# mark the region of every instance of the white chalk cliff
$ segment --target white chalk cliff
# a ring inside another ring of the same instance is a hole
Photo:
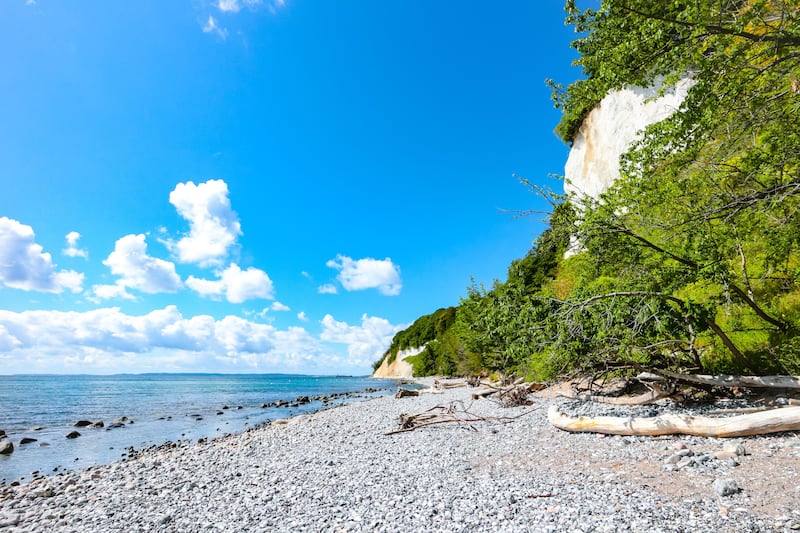
[[[678,109],[693,84],[692,79],[684,78],[662,95],[658,95],[660,82],[650,88],[628,87],[609,93],[584,119],[574,139],[565,167],[565,192],[579,202],[585,196],[596,199],[616,180],[620,172],[620,158],[641,135],[642,131],[649,125],[665,119]]]
[[[411,348],[399,351],[391,365],[388,361],[388,357],[383,360],[381,364],[371,377],[375,378],[411,378],[413,375],[413,368],[411,364],[405,361],[406,358],[411,357],[420,353],[424,350],[425,346],[415,348]]]

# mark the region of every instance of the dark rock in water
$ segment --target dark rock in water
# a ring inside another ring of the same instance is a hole
[[[104,426],[104,422],[101,420],[90,425],[90,427],[95,428],[103,428]]]
[[[217,411],[216,414],[218,415],[222,415],[225,414],[221,411]]]
[[[14,447],[11,441],[7,440],[4,440],[0,441],[0,455],[9,455],[14,452]]]
[[[66,438],[71,439],[72,439],[76,438],[82,435],[77,431],[72,431],[66,435]]]
[[[243,406],[237,406],[236,409],[238,410],[242,410],[243,408]]]
[[[86,427],[92,425],[92,423],[91,421],[83,420],[78,420],[74,425],[74,427]]]
[[[125,424],[121,422],[110,423],[106,428],[107,430],[120,428],[125,427]]]
[[[230,407],[226,405],[221,408],[224,410],[228,410]]]
[[[123,416],[112,420],[112,423],[121,423],[125,422],[129,420],[127,416]]]
[[[266,403],[262,403],[261,406],[261,408],[266,408],[270,407],[270,404]]]
[[[33,438],[25,437],[20,440],[20,445],[27,444],[35,442],[37,442],[37,439]]]
[[[310,403],[311,399],[307,396],[300,396],[296,399],[296,403],[299,404],[305,404]]]
[[[6,432],[4,430],[0,429],[0,437],[4,437],[6,436]]]
[[[44,427],[42,426],[35,426],[30,428],[31,431],[40,431],[44,429]]]

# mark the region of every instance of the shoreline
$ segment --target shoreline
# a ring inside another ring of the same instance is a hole
[[[442,394],[397,399],[387,395],[292,418],[289,423],[264,425],[241,433],[191,444],[173,443],[139,450],[126,460],[47,477],[15,486],[0,486],[0,527],[5,531],[321,531],[607,531],[630,530],[667,531],[791,531],[800,525],[800,436],[794,433],[743,439],[749,452],[736,467],[719,461],[675,471],[665,470],[665,461],[678,444],[701,451],[720,449],[724,440],[698,437],[619,437],[566,433],[551,427],[545,417],[549,404],[568,405],[569,399],[536,398],[532,407],[502,408],[490,400],[470,401],[471,387],[445,389]],[[485,418],[521,416],[507,423],[477,422],[473,430],[461,424],[436,425],[390,436],[384,434],[398,428],[399,416],[454,402]],[[724,498],[711,489],[714,479],[734,478],[742,491]],[[432,378],[415,381],[429,386]]]
[[[277,392],[267,391],[263,396],[247,391],[239,398],[218,394],[192,405],[176,401],[158,401],[158,405],[133,406],[123,410],[116,407],[98,409],[94,404],[70,409],[71,414],[48,419],[34,418],[20,423],[20,419],[1,425],[0,441],[12,442],[14,452],[0,456],[0,486],[20,484],[74,470],[79,470],[127,458],[137,450],[159,446],[166,443],[184,441],[188,443],[239,433],[273,420],[319,411],[385,394],[393,394],[397,380],[369,380],[365,378],[354,378],[361,381],[351,388],[333,387],[313,394],[307,386]],[[76,438],[64,437],[75,432]]]

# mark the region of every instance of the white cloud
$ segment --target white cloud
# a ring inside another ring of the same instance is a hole
[[[331,284],[325,284],[320,286],[319,286],[317,290],[319,294],[337,294],[338,292],[337,288],[335,285]]]
[[[327,336],[331,342],[348,344],[348,351],[359,355],[353,357],[340,355],[302,328],[296,327],[280,330],[269,324],[257,323],[234,315],[218,319],[205,315],[184,317],[174,305],[137,316],[124,314],[117,308],[103,308],[85,312],[37,311],[14,312],[0,309],[0,351],[3,355],[2,373],[61,372],[101,373],[163,371],[254,371],[263,372],[286,371],[309,373],[367,372],[373,360],[365,355],[373,350],[367,346],[391,338],[380,333],[394,328],[380,319],[364,317],[361,327],[354,327],[326,318],[330,332]],[[386,347],[375,344],[375,353],[380,355]]]
[[[277,301],[275,303],[274,301],[270,307],[271,311],[282,312],[287,312],[291,310],[290,307]]]
[[[241,303],[247,300],[256,299],[274,299],[273,283],[264,270],[251,267],[243,271],[237,264],[232,263],[227,269],[219,273],[219,280],[208,280],[190,276],[186,281],[187,286],[202,296],[209,297],[218,297],[224,295],[229,303]]]
[[[91,294],[86,297],[94,303],[98,303],[101,301],[115,298],[119,298],[131,300],[135,300],[136,298],[126,290],[124,283],[120,280],[115,284],[102,284],[94,285],[93,284]]]
[[[72,231],[67,234],[65,238],[67,243],[67,247],[61,252],[65,255],[69,257],[79,257],[88,258],[88,251],[85,249],[78,248],[77,243],[81,236],[80,232]]]
[[[329,342],[345,344],[351,361],[357,365],[367,365],[379,359],[389,346],[394,335],[399,331],[406,328],[406,325],[392,325],[387,319],[362,315],[360,326],[352,326],[344,322],[336,321],[331,314],[326,314],[321,322],[323,329],[319,339]]]
[[[336,259],[327,261],[326,265],[339,271],[338,279],[347,291],[363,290],[373,288],[377,288],[383,295],[398,295],[403,287],[398,267],[392,263],[391,259],[378,260],[371,258],[355,260],[347,256],[337,255]]]
[[[217,6],[220,11],[227,12],[237,12],[241,9],[237,0],[218,0]]]
[[[76,293],[81,291],[84,275],[72,270],[65,270],[57,271],[50,253],[44,252],[42,246],[34,242],[35,236],[32,227],[6,217],[0,217],[0,283],[9,287],[29,291],[37,291],[59,293],[66,289]]]
[[[306,323],[309,319],[304,311],[300,311],[297,315],[297,318],[302,321]]]
[[[177,255],[180,261],[186,263],[195,263],[203,267],[220,265],[227,256],[230,247],[234,245],[237,239],[242,233],[237,214],[231,209],[227,184],[222,180],[209,180],[196,186],[193,182],[179,183],[170,194],[169,200],[176,208],[180,216],[187,220],[190,226],[189,234],[176,242],[166,242]]]
[[[313,277],[306,271],[301,271],[301,275],[305,278],[309,280],[313,280]]]
[[[220,27],[217,21],[213,16],[209,16],[208,20],[201,30],[206,33],[214,33],[223,39],[227,38],[228,33],[227,29]]]
[[[102,263],[109,267],[112,273],[120,278],[115,285],[95,285],[93,289],[95,299],[103,299],[107,297],[119,297],[132,299],[131,295],[127,293],[126,289],[134,289],[147,293],[170,293],[178,291],[183,285],[173,263],[147,255],[147,247],[145,235],[141,234],[129,234],[116,241],[115,248]]]

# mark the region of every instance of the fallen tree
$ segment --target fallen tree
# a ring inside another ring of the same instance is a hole
[[[791,431],[800,431],[800,407],[787,407],[729,417],[720,418],[675,414],[667,414],[655,417],[644,418],[603,416],[597,417],[571,417],[563,413],[554,405],[548,410],[548,418],[551,424],[557,428],[571,432],[590,432],[608,434],[635,436],[654,436],[676,434],[682,434],[709,437],[737,437]]]
[[[787,376],[783,375],[767,376],[706,375],[684,374],[677,373],[668,370],[656,369],[651,371],[668,378],[686,382],[707,385],[725,387],[777,388],[800,389],[800,376]]]

